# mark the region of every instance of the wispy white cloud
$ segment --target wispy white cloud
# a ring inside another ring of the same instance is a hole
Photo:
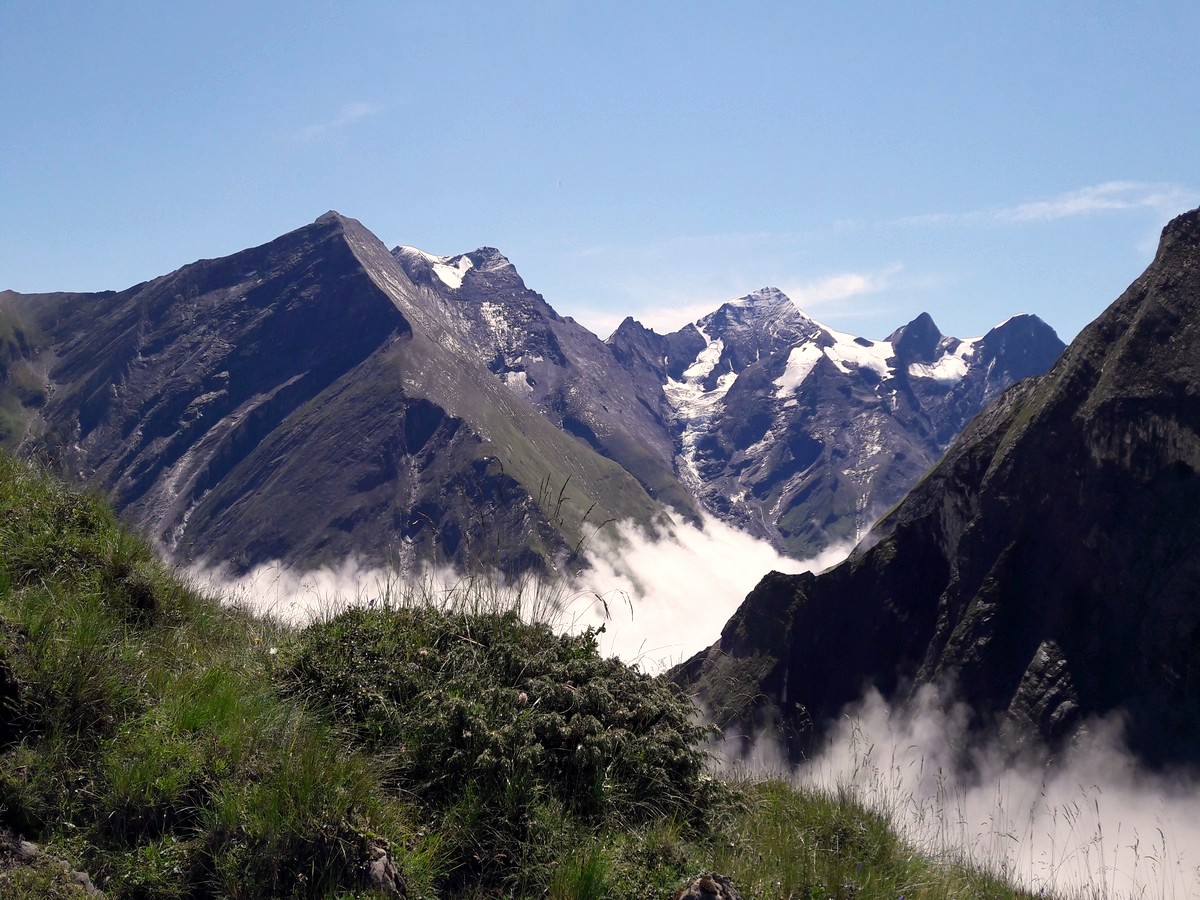
[[[785,285],[781,288],[801,309],[814,314],[844,307],[846,302],[863,296],[883,292],[893,286],[894,277],[902,270],[901,264],[894,264],[882,270],[871,272],[842,272],[790,285]]]
[[[1015,222],[1048,221],[1105,212],[1135,209],[1150,209],[1160,212],[1165,208],[1176,211],[1188,193],[1181,185],[1153,184],[1129,181],[1112,181],[1065,193],[1053,198],[1024,203],[997,212],[995,217],[1000,221]]]
[[[383,109],[379,105],[367,102],[355,101],[343,106],[336,117],[327,121],[311,124],[297,132],[296,137],[301,140],[311,140],[321,136],[341,129],[357,121],[380,113]]]
[[[717,295],[710,289],[698,289],[696,293],[687,296],[676,288],[672,295],[629,312],[616,313],[602,309],[576,309],[572,314],[576,319],[602,337],[606,337],[613,332],[628,313],[642,324],[660,333],[669,333],[714,311],[724,303],[751,290],[766,286],[766,282],[747,286],[746,292]],[[824,313],[854,315],[848,307],[851,302],[866,295],[882,293],[894,286],[895,277],[902,269],[902,265],[895,264],[876,271],[846,271],[803,280],[783,281],[776,285],[801,309],[811,315],[819,316]]]
[[[1010,206],[987,208],[958,213],[939,212],[903,217],[893,222],[899,225],[950,225],[954,226],[1046,222],[1113,212],[1136,210],[1151,210],[1160,218],[1165,218],[1195,204],[1198,196],[1197,192],[1179,184],[1132,181],[1110,181],[1073,190],[1048,198],[1029,201]]]

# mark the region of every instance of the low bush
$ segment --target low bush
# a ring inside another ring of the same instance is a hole
[[[523,622],[513,610],[485,612],[402,605],[371,609],[357,608],[305,630],[282,655],[278,678],[287,692],[319,708],[364,748],[386,759],[391,789],[415,800],[444,839],[456,880],[477,879],[508,889],[526,889],[546,879],[549,865],[584,835],[632,828],[669,818],[698,827],[708,819],[717,787],[707,774],[700,746],[705,731],[693,723],[694,709],[673,686],[599,654],[594,630],[573,636],[556,634],[545,624]]]

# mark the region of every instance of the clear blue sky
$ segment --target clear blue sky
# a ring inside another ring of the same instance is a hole
[[[1200,203],[1200,3],[1065,3],[541,2],[71,2],[0,0],[0,287],[26,291],[120,289],[194,261],[261,244],[334,208],[361,221],[384,241],[448,255],[487,245],[499,247],[553,306],[604,334],[628,313],[664,330],[767,283],[782,287],[812,315],[834,327],[877,338],[927,309],[946,333],[972,337],[1016,311],[1036,312],[1069,339],[1108,304],[1147,264],[1164,221]]]

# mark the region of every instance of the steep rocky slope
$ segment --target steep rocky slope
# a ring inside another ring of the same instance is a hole
[[[114,504],[177,558],[232,561],[238,569],[271,559],[314,564],[356,554],[408,563],[418,558],[524,567],[553,564],[593,525],[616,518],[651,527],[672,513],[695,522],[703,509],[799,558],[861,533],[916,481],[987,398],[1022,375],[1046,369],[1062,347],[1050,328],[1031,316],[1018,316],[975,341],[944,337],[926,315],[879,342],[842,334],[813,321],[775,288],[734,300],[672,335],[658,335],[627,319],[607,343],[551,307],[493,247],[444,258],[403,246],[389,252],[358,223],[332,212],[306,228],[224,259],[204,260],[123,292],[80,295],[0,295],[0,444],[50,458],[109,493]]]
[[[442,258],[408,246],[391,251],[412,281],[436,292],[452,315],[456,330],[501,381],[550,420],[632,473],[653,497],[693,519],[699,507],[799,558],[859,535],[917,481],[964,426],[996,393],[1028,374],[1045,372],[1064,347],[1051,328],[1032,315],[1015,316],[979,340],[945,337],[925,313],[881,342],[839,333],[807,317],[783,292],[770,287],[730,302],[678,332],[660,336],[629,317],[605,343],[569,318],[560,317],[541,295],[529,289],[508,259],[491,247]]]
[[[1094,715],[1120,714],[1132,749],[1152,762],[1200,762],[1200,557],[1194,537],[1200,500],[1200,209],[1167,224],[1155,259],[1143,275],[1075,340],[1049,374],[1023,382],[997,399],[964,433],[900,506],[882,520],[848,562],[821,576],[767,575],[726,626],[717,645],[684,665],[677,676],[697,686],[729,721],[779,724],[797,753],[870,684],[898,702],[930,682],[970,704],[978,728],[998,727],[1014,744],[1040,737],[1053,745],[1071,737]]]
[[[355,221],[331,213],[270,243],[219,260],[204,260],[117,294],[0,296],[0,314],[22,341],[15,365],[44,375],[44,396],[22,425],[22,448],[59,459],[72,474],[108,490],[117,507],[179,559],[207,558],[246,566],[273,559],[311,564],[352,555],[405,561],[417,557],[517,567],[547,564],[576,544],[588,522],[627,518],[651,526],[666,514],[620,466],[588,450],[513,395],[478,360],[475,346],[462,340],[440,295],[413,282],[376,238]]]
[[[591,332],[571,319],[560,317],[541,295],[529,289],[509,259],[491,247],[452,257],[434,257],[414,248],[398,247],[391,252],[414,282],[439,294],[463,342],[474,348],[491,373],[555,424],[634,475],[652,496],[693,520],[698,512],[696,501],[675,476],[672,432],[660,384],[635,367],[620,365],[607,346]]]

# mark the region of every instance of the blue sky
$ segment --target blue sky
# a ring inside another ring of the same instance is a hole
[[[764,284],[778,285],[816,318],[839,329],[878,338],[927,309],[946,333],[973,337],[1017,311],[1037,312],[1069,340],[1147,265],[1165,220],[1200,203],[1200,3],[1118,3],[486,2],[0,2],[0,287],[26,291],[120,289],[191,262],[266,242],[334,208],[361,221],[384,241],[448,255],[487,245],[499,247],[554,307],[604,335],[628,313],[664,331]]]

